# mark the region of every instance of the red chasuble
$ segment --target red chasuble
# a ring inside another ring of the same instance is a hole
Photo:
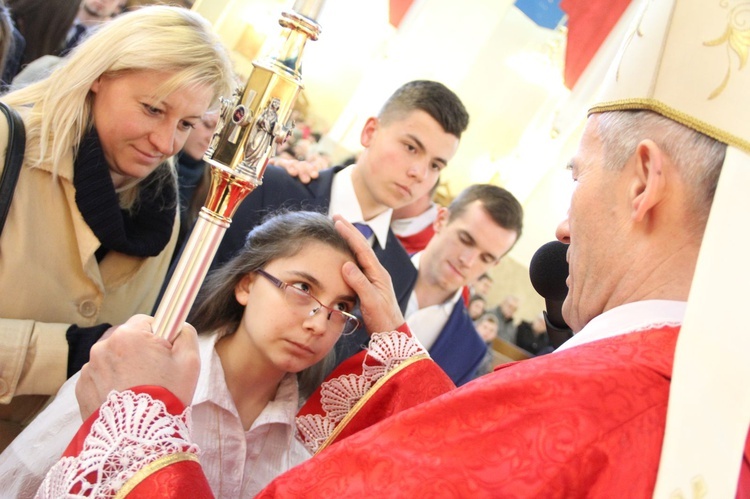
[[[619,497],[652,498],[663,437],[673,356],[678,328],[666,327],[605,339],[519,363],[505,364],[493,372],[435,399],[406,410],[328,446],[310,460],[278,477],[257,497],[470,497],[474,498],[517,497],[563,498],[576,497]],[[190,460],[178,462],[153,473],[146,470],[128,497],[210,497],[210,490],[200,470]],[[746,442],[737,497],[750,498],[750,441]],[[432,361],[419,361],[412,365],[440,370]],[[366,416],[366,407],[356,413],[361,417]]]
[[[651,498],[654,487],[662,443],[677,328],[664,328],[613,337],[518,363],[501,365],[499,369],[447,394],[396,415],[331,446],[311,459],[274,480],[258,497],[545,497],[624,497]],[[750,446],[746,445],[738,497],[746,497],[750,488]]]

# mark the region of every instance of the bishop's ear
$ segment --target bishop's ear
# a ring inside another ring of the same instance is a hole
[[[635,170],[630,191],[632,202],[632,219],[637,222],[643,221],[650,214],[651,210],[661,202],[665,194],[666,188],[666,174],[664,167],[668,158],[662,149],[652,140],[647,139],[640,142],[636,148],[635,157]]]

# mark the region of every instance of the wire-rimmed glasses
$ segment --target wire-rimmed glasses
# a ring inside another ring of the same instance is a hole
[[[285,298],[288,304],[302,309],[309,310],[308,316],[312,316],[320,310],[325,309],[327,316],[329,327],[344,335],[352,333],[359,325],[359,320],[352,314],[326,306],[310,293],[287,283],[273,276],[261,269],[257,269],[256,272],[264,277],[284,292]]]

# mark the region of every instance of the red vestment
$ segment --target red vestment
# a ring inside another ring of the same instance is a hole
[[[327,447],[310,460],[278,477],[257,497],[545,497],[651,497],[655,484],[664,430],[674,350],[679,328],[665,327],[595,341],[546,356],[503,365],[494,372],[425,403],[399,413]],[[750,498],[750,442],[746,441],[737,497]],[[153,490],[164,498],[164,483],[149,486],[149,480],[161,480],[153,474],[139,484],[143,491]],[[184,468],[170,475],[170,479],[196,480],[195,470]]]
[[[395,234],[408,254],[412,255],[425,249],[425,248],[435,233],[434,226],[431,224],[418,232],[410,235],[401,235]]]
[[[655,483],[663,435],[677,328],[666,328],[611,337],[519,363],[502,365],[499,369],[449,393],[401,413],[329,447],[309,461],[285,473],[269,485],[258,497],[561,497],[651,497]],[[738,497],[747,497],[750,492],[750,446],[746,443]]]

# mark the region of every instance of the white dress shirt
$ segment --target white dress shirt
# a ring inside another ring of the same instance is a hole
[[[331,192],[331,200],[329,206],[329,215],[338,214],[351,223],[366,223],[373,231],[374,236],[382,248],[385,249],[392,215],[392,209],[388,209],[369,220],[365,220],[358,200],[355,193],[352,181],[352,172],[356,166],[349,166],[336,173],[333,178]]]
[[[683,321],[687,303],[682,301],[660,300],[647,300],[622,305],[609,310],[590,320],[585,327],[555,350],[557,352],[602,339],[663,326],[680,326]]]
[[[442,303],[421,308],[418,302],[417,296],[414,290],[411,293],[405,313],[405,319],[410,329],[424,347],[429,350],[435,342],[442,331],[450,316],[458,300],[462,298],[462,288],[460,288],[449,299]],[[411,257],[411,261],[418,270],[421,252],[418,252]]]

